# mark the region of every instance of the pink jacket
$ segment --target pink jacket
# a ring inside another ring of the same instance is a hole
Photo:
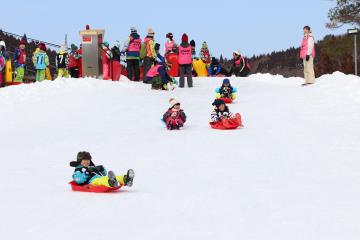
[[[187,47],[183,47],[181,44],[179,47],[179,54],[178,61],[180,65],[189,64],[193,63],[192,62],[192,48],[189,44]]]
[[[159,64],[153,67],[147,72],[146,76],[149,77],[154,77],[158,75],[159,75],[158,69],[162,66]]]
[[[165,53],[167,53],[173,49],[175,45],[175,42],[173,41],[167,41],[165,44]]]
[[[311,33],[307,35],[302,39],[300,54],[300,58],[303,59],[305,59],[308,54],[314,58],[316,57],[315,45],[315,41],[313,36]]]

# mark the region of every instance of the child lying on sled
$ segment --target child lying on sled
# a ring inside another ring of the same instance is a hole
[[[230,80],[228,79],[224,79],[221,87],[216,89],[216,99],[229,99],[234,100],[236,99],[236,95],[237,89],[231,85]]]
[[[186,121],[186,117],[187,118],[184,112],[181,108],[180,103],[178,100],[172,98],[169,100],[170,106],[170,107],[167,112],[163,115],[163,120],[166,124],[167,129],[170,130],[178,130],[183,126]]]
[[[120,185],[124,185],[130,187],[133,185],[133,180],[135,175],[133,170],[131,169],[128,170],[126,175],[116,176],[114,172],[110,171],[108,173],[102,165],[96,166],[92,161],[92,157],[89,152],[83,152],[77,153],[77,160],[70,162],[70,166],[76,168],[72,176],[74,181],[80,185],[92,184],[90,185],[97,186],[117,187]]]

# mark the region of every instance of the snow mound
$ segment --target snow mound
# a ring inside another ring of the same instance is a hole
[[[231,111],[241,113],[246,128],[233,131],[213,131],[208,124],[215,88],[221,84],[223,78],[195,78],[193,89],[177,89],[171,92],[152,91],[148,85],[130,82],[124,77],[119,83],[90,79],[63,79],[0,89],[1,144],[2,188],[0,211],[0,231],[3,239],[95,239],[222,239],[282,240],[295,239],[318,240],[359,239],[360,195],[359,191],[360,179],[360,78],[338,72],[331,75],[322,76],[314,86],[300,87],[304,79],[259,74],[244,78],[230,78],[239,91],[236,103],[230,106]],[[68,184],[73,170],[68,165],[80,150],[89,150],[97,164],[102,164],[120,174],[132,167],[136,172],[134,187],[114,194],[96,194],[72,192]],[[167,108],[169,97],[177,97],[189,118],[183,131],[166,131],[160,119]]]

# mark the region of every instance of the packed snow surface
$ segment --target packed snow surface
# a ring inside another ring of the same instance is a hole
[[[238,88],[238,100],[230,106],[230,111],[241,113],[245,128],[232,131],[220,131],[211,129],[208,123],[212,109],[215,88],[221,84],[222,78],[195,78],[193,89],[178,89],[168,92],[151,90],[149,85],[131,82],[124,78],[118,83],[91,79],[61,79],[0,89],[0,114],[1,118],[0,137],[1,194],[0,201],[0,227],[1,239],[52,240],[77,239],[95,240],[104,239],[125,239],[134,240],[155,239],[278,240],[360,240],[360,78],[340,73],[320,77],[314,86],[300,87],[304,79],[267,75],[253,75],[248,78],[231,78],[232,84]],[[81,150],[90,151],[96,164],[101,164],[120,175],[130,168],[135,170],[136,176],[133,188],[123,188],[119,193],[103,194],[72,192],[69,183],[73,170],[69,164]],[[167,131],[160,119],[168,107],[169,97],[178,97],[189,119],[181,131]]]

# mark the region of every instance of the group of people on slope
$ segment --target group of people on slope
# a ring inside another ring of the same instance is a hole
[[[81,44],[79,49],[75,44],[71,44],[69,52],[68,49],[66,45],[65,44],[60,47],[60,48],[56,55],[56,66],[58,70],[58,77],[64,77],[66,78],[70,76],[73,78],[81,78],[82,76],[82,48]]]
[[[192,61],[193,49],[189,42],[188,36],[183,33],[181,44],[177,45],[174,40],[171,32],[167,34],[168,41],[165,44],[165,53],[163,56],[160,52],[160,44],[156,43],[154,39],[155,33],[152,28],[149,28],[147,35],[143,42],[136,28],[132,26],[130,35],[126,41],[122,50],[122,53],[126,54],[127,72],[127,77],[131,80],[136,81],[140,81],[140,61],[142,62],[143,70],[143,82],[147,84],[152,84],[154,77],[159,77],[164,86],[171,80],[167,72],[168,68],[166,58],[168,53],[174,51],[178,52],[180,69],[180,87],[184,87],[185,80],[184,79],[186,75],[187,77],[188,88],[193,86],[192,79],[192,71],[191,67]]]
[[[47,51],[46,45],[43,43],[39,43],[38,46],[34,52],[32,58],[32,62],[36,70],[36,81],[42,81],[46,79],[46,72],[49,65],[49,57],[46,51]],[[14,85],[23,83],[24,80],[25,70],[27,59],[26,46],[27,42],[23,39],[19,42],[19,46],[15,49],[13,59],[16,75],[14,81]],[[3,47],[1,52],[6,51],[6,46],[3,40],[0,44]],[[6,58],[2,59],[5,61],[9,60],[9,54],[3,54],[1,55]]]
[[[171,66],[167,59],[170,54],[177,53],[180,75],[179,84],[180,88],[185,86],[185,77],[189,88],[193,86],[192,78],[194,74],[192,66],[193,60],[200,60],[207,65],[208,76],[229,76],[234,75],[240,77],[248,76],[250,72],[250,68],[248,60],[237,50],[233,51],[233,57],[230,66],[222,66],[217,58],[211,56],[207,43],[203,41],[200,53],[200,58],[196,57],[196,47],[194,39],[189,42],[188,34],[182,34],[180,45],[176,44],[172,32],[166,35],[167,39],[164,54],[160,54],[160,44],[156,43],[154,39],[155,33],[150,27],[147,34],[143,42],[136,28],[132,27],[131,32],[121,50],[118,42],[111,50],[108,42],[102,43],[103,53],[103,71],[104,79],[109,79],[110,75],[110,60],[115,60],[120,62],[120,57],[126,54],[127,72],[127,77],[131,80],[136,81],[140,81],[140,66],[142,63],[143,69],[142,79],[144,83],[152,83],[155,77],[157,85],[166,90],[167,83],[175,81],[169,76],[168,71]],[[68,77],[77,78],[82,77],[82,48],[72,44],[69,53],[66,45],[61,46],[56,56],[56,66],[58,70],[58,77]],[[315,83],[314,60],[316,56],[314,37],[309,26],[304,26],[304,36],[301,44],[300,57],[303,61],[305,82],[303,86],[309,85]],[[16,74],[13,84],[19,84],[23,82],[25,73],[27,59],[26,48],[26,42],[23,38],[14,52],[13,63]],[[49,66],[49,58],[46,52],[47,50],[44,43],[40,43],[33,54],[32,61],[36,70],[36,80],[41,81],[45,79],[46,70]],[[6,63],[10,58],[4,41],[0,41],[0,85],[3,81],[3,75]]]

